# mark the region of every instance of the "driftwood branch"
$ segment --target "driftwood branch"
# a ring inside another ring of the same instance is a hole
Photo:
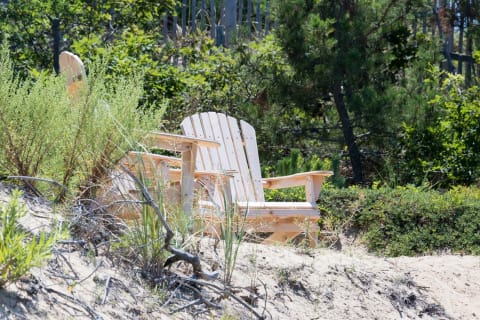
[[[109,275],[106,281],[104,293],[101,304],[104,305],[106,302],[107,297],[109,290],[109,286],[111,278]]]
[[[104,318],[97,313],[96,313],[94,309],[84,302],[71,295],[62,292],[47,286],[42,285],[41,289],[48,293],[54,293],[71,302],[76,304],[80,306],[89,314],[91,318],[95,320],[100,320]]]
[[[120,164],[121,169],[130,177],[133,179],[140,189],[147,204],[151,206],[157,215],[166,231],[166,236],[164,242],[164,249],[173,254],[173,255],[166,260],[164,267],[167,267],[177,261],[185,261],[192,265],[195,277],[206,279],[213,279],[217,277],[219,273],[207,273],[202,270],[199,256],[197,256],[171,246],[171,242],[174,236],[174,233],[168,223],[164,214],[147,189],[137,176],[136,176],[126,167],[122,164]]]
[[[233,293],[232,294],[231,290],[222,288],[212,283],[209,283],[204,281],[193,279],[182,279],[188,284],[189,282],[209,287],[220,293],[230,297],[247,309],[260,320],[264,320],[266,317],[263,315],[257,312],[255,309],[242,299],[238,297]]]
[[[64,191],[68,191],[68,188],[60,183],[54,180],[50,179],[34,177],[26,176],[7,176],[8,179],[16,179],[30,181],[35,181],[46,182],[51,184],[64,190]]]

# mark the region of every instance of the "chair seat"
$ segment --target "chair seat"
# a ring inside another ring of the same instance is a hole
[[[181,125],[183,132],[186,136],[217,141],[221,145],[216,149],[199,146],[196,164],[196,170],[214,171],[229,171],[233,173],[230,179],[219,180],[211,179],[217,185],[208,187],[210,200],[203,200],[199,202],[200,212],[206,215],[203,220],[222,221],[222,213],[226,212],[232,206],[237,208],[239,214],[244,214],[249,225],[253,225],[258,232],[274,232],[269,240],[273,242],[278,241],[285,242],[306,230],[313,245],[319,228],[316,222],[319,218],[319,211],[315,203],[320,193],[322,184],[327,177],[334,174],[330,171],[316,171],[296,174],[285,177],[262,179],[255,130],[251,125],[244,121],[240,121],[228,115],[212,112],[207,112],[193,115],[184,119]],[[281,188],[303,186],[306,192],[305,201],[301,202],[265,202],[264,188]]]
[[[283,218],[285,217],[304,216],[319,218],[319,212],[316,205],[306,202],[237,202],[232,205],[236,206],[242,213],[242,214],[246,212],[249,217],[255,217],[267,215],[276,215]],[[218,207],[214,202],[201,200],[198,206],[213,209]]]

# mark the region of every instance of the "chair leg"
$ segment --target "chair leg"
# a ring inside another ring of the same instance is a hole
[[[275,232],[272,234],[261,243],[264,244],[270,244],[281,243],[285,243],[299,235],[302,232],[298,231],[293,231],[295,232]]]
[[[315,248],[318,244],[318,235],[317,237],[318,232],[317,230],[313,230],[313,231],[308,232],[307,237],[308,235],[309,245],[311,248]]]

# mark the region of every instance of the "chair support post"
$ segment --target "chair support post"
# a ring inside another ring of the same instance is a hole
[[[193,142],[185,151],[182,151],[182,175],[181,179],[182,187],[182,199],[183,209],[186,215],[192,215],[193,202],[194,182],[195,158],[196,160],[197,147]]]

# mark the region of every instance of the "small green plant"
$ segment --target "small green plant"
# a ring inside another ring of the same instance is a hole
[[[171,254],[165,247],[165,240],[167,233],[161,219],[144,196],[139,197],[141,204],[136,207],[138,211],[138,218],[134,219],[124,234],[120,237],[120,241],[114,245],[118,252],[139,267],[147,278],[152,279],[161,274],[167,259]],[[145,188],[163,213],[174,235],[172,243],[175,247],[194,246],[187,239],[192,221],[177,205],[170,203],[165,203],[166,183],[161,175],[154,175],[146,169],[148,167],[140,157],[136,175]],[[131,210],[135,210],[133,206]]]
[[[120,237],[120,241],[113,246],[118,249],[120,253],[135,264],[139,266],[144,274],[149,277],[155,277],[160,274],[164,263],[167,258],[168,254],[164,247],[165,231],[159,218],[151,207],[147,203],[143,203],[140,207],[140,214],[138,218],[134,220],[124,234]],[[160,204],[159,207],[162,207],[163,198],[162,191],[163,189],[159,181],[154,182],[152,179],[148,179],[145,171],[137,173],[143,184],[153,193],[151,190],[155,189],[155,200]]]
[[[247,213],[243,214],[239,214],[236,206],[232,205],[227,205],[223,218],[223,220],[220,226],[221,236],[223,240],[224,248],[224,261],[225,265],[224,282],[226,286],[230,285],[237,259],[238,251],[243,241],[245,234],[245,222]]]
[[[32,236],[21,228],[18,223],[19,218],[26,214],[26,210],[19,200],[21,195],[19,191],[14,191],[9,202],[5,205],[0,207],[0,287],[3,287],[5,284],[15,282],[30,271],[32,267],[38,266],[48,259],[51,253],[51,248],[59,236],[55,234],[48,234],[43,232],[36,236]]]

